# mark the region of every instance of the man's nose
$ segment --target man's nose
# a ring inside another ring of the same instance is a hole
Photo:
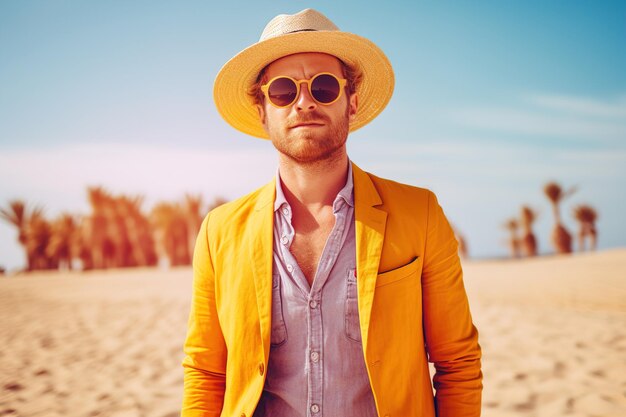
[[[309,111],[313,110],[317,107],[317,103],[311,95],[309,91],[308,84],[303,81],[300,84],[300,91],[299,96],[296,101],[296,109],[299,111]]]

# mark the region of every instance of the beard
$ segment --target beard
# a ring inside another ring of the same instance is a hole
[[[274,126],[268,123],[269,135],[275,148],[283,155],[300,164],[315,164],[325,161],[332,160],[335,156],[343,154],[342,150],[346,143],[349,130],[349,106],[347,106],[344,116],[334,121],[327,115],[315,111],[287,119],[281,126]],[[290,127],[300,123],[315,122],[324,122],[324,127],[307,129],[290,129]]]

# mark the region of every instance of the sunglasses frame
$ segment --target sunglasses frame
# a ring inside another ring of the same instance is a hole
[[[261,90],[264,94],[266,98],[274,107],[281,108],[285,108],[291,106],[297,101],[300,94],[301,83],[307,84],[308,92],[315,102],[327,106],[332,104],[340,99],[347,83],[346,79],[337,77],[336,75],[329,72],[321,72],[316,74],[309,79],[305,79],[297,80],[291,77],[282,75],[277,76],[268,81],[267,83],[261,86]],[[312,82],[321,75],[330,75],[338,81],[339,85],[339,92],[337,96],[333,101],[326,103],[318,101],[314,96],[311,90]],[[296,86],[296,94],[293,101],[283,106],[278,105],[273,102],[269,96],[269,87],[275,80],[285,78],[291,80]]]

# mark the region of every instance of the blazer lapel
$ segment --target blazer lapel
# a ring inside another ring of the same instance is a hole
[[[249,241],[249,249],[254,279],[260,326],[260,330],[265,360],[268,361],[270,348],[271,317],[272,291],[273,245],[273,223],[274,217],[273,204],[275,197],[275,179],[261,190],[256,204],[248,219],[252,235]]]
[[[357,274],[358,302],[360,325],[365,355],[367,352],[367,344],[373,299],[385,232],[387,212],[374,207],[383,203],[368,174],[360,169],[353,163],[354,196],[355,204],[355,227]]]

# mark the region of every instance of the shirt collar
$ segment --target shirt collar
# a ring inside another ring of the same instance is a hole
[[[348,172],[346,184],[344,186],[338,193],[334,201],[333,206],[334,211],[337,211],[337,205],[341,197],[349,206],[354,207],[353,179],[352,170],[352,163],[348,160]],[[290,206],[286,199],[281,185],[279,169],[277,167],[276,176],[276,197],[274,207],[274,211],[276,211],[284,204]]]

